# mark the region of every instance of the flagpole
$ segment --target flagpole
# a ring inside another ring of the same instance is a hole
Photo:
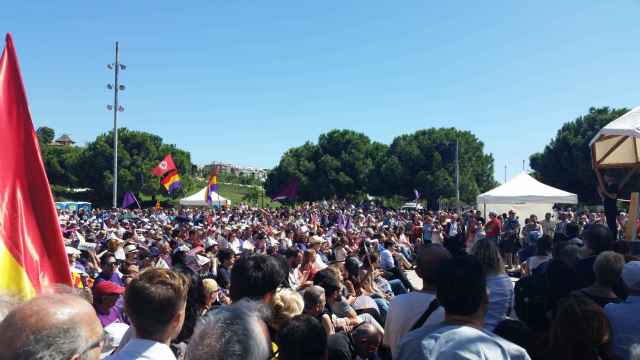
[[[119,63],[119,44],[116,40],[115,45],[115,62],[112,64],[108,64],[107,67],[114,70],[114,85],[108,84],[106,88],[114,90],[114,98],[113,105],[107,105],[107,109],[113,111],[113,163],[113,208],[117,208],[118,171],[118,162],[117,158],[118,154],[117,147],[118,143],[117,120],[117,113],[124,111],[124,108],[118,104],[118,92],[125,89],[124,85],[119,85],[119,71],[126,69],[125,65]]]
[[[459,215],[461,213],[460,204],[460,194],[459,185],[460,181],[459,170],[459,142],[457,138],[456,140],[456,164],[455,162],[456,169],[455,167],[456,173],[456,195],[457,209]]]

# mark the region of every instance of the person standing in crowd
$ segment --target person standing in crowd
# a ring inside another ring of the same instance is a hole
[[[14,308],[0,324],[0,359],[12,360],[33,359],[77,359],[96,360],[100,359],[104,339],[102,327],[91,305],[81,298],[73,295],[65,294],[39,296]]]
[[[520,225],[514,210],[509,210],[507,220],[505,220],[502,231],[502,236],[500,244],[501,253],[506,262],[507,268],[509,270],[516,270],[515,254],[519,247],[519,243]]]
[[[556,226],[556,222],[552,219],[552,214],[550,213],[546,213],[544,219],[541,223],[543,235],[546,235],[553,239],[555,231]]]
[[[434,324],[444,320],[444,309],[440,307],[436,299],[436,283],[437,279],[436,275],[439,267],[442,262],[451,257],[450,253],[441,245],[437,244],[426,244],[418,249],[416,274],[422,279],[423,286],[421,291],[417,291],[394,297],[391,302],[385,324],[385,333],[383,341],[384,345],[390,348],[393,354],[395,355],[396,346],[401,338],[415,326],[417,321],[422,319],[423,315],[427,315],[420,325],[425,324]]]
[[[540,265],[550,260],[551,258],[552,240],[549,235],[544,235],[536,241],[535,248],[535,254],[527,259],[522,263],[522,273],[521,277],[524,277],[530,274]]]
[[[617,205],[618,194],[621,190],[614,176],[607,172],[604,176],[604,182],[603,186],[599,185],[598,188],[598,193],[602,199],[607,225],[612,234],[614,239],[617,239],[618,232],[617,221],[618,210]]]
[[[611,324],[614,351],[615,355],[624,360],[632,359],[630,349],[632,345],[640,343],[640,261],[630,261],[624,265],[621,277],[628,290],[628,297],[623,301],[619,303],[609,303],[604,307],[604,311]]]
[[[471,254],[479,260],[487,277],[486,281],[489,293],[489,302],[485,320],[484,328],[489,331],[493,331],[497,324],[511,315],[513,307],[514,293],[514,287],[510,278],[505,272],[504,264],[496,245],[487,239],[482,239],[477,242],[472,250]]]
[[[495,212],[489,212],[489,220],[485,226],[486,238],[495,242],[498,243],[502,226],[500,221]]]
[[[445,318],[442,323],[424,326],[409,333],[403,337],[398,346],[396,360],[433,359],[449,358],[454,359],[494,359],[529,360],[529,356],[523,348],[485,330],[484,323],[488,306],[488,298],[485,273],[482,264],[475,258],[471,256],[461,256],[444,261],[438,271],[437,299],[445,310]]]
[[[174,360],[177,359],[168,344],[180,333],[185,317],[185,310],[189,285],[188,279],[182,274],[169,270],[152,268],[142,272],[137,279],[133,279],[125,291],[125,309],[133,327],[135,336],[108,358],[110,360],[131,360],[135,359]]]

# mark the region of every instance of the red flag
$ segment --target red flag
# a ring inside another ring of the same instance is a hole
[[[155,176],[161,176],[168,172],[172,170],[176,170],[176,167],[173,161],[171,154],[169,154],[165,156],[165,158],[153,169],[152,170],[152,174]]]
[[[0,143],[4,147],[0,154],[0,163],[2,167],[0,174],[0,292],[6,292],[28,298],[52,284],[72,284],[68,261],[53,199],[30,114],[11,34],[7,34],[5,48],[0,59]]]

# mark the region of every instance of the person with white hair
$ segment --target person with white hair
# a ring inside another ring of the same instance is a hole
[[[629,294],[626,300],[620,303],[609,303],[604,308],[605,313],[611,324],[613,339],[613,346],[615,355],[622,359],[631,359],[630,347],[634,344],[640,343],[640,261],[630,261],[624,265],[621,276],[628,289]]]
[[[271,354],[271,344],[269,332],[266,323],[268,316],[268,311],[265,305],[246,299],[233,304],[220,307],[210,312],[196,328],[187,348],[187,359],[195,360],[268,360]]]

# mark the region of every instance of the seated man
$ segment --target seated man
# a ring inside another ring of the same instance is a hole
[[[127,288],[124,295],[125,301],[125,311],[131,322],[136,336],[108,359],[113,360],[136,359],[163,359],[172,360],[176,359],[169,346],[170,342],[180,333],[185,317],[185,311],[189,281],[184,275],[165,269],[151,268],[142,272],[137,279],[133,279]]]
[[[101,325],[91,305],[85,300],[79,297],[71,295],[48,295],[35,298],[13,309],[0,324],[0,359],[82,359],[95,360],[99,359],[104,339]]]
[[[617,304],[613,303],[607,304],[604,308],[605,313],[611,324],[613,336],[613,343],[614,353],[621,359],[628,359],[632,358],[630,352],[632,345],[640,343],[640,261],[630,261],[624,265],[621,277],[628,289],[629,295],[625,301]]]
[[[210,312],[196,328],[187,348],[187,359],[194,360],[269,360],[271,352],[271,345],[269,332],[265,320],[268,314],[265,305],[245,299],[232,305],[222,306]]]
[[[445,310],[444,322],[438,324],[426,325],[409,333],[401,339],[396,352],[398,360],[421,359],[520,359],[529,360],[529,356],[524,349],[483,329],[484,321],[488,306],[488,298],[485,274],[481,264],[478,260],[470,256],[463,256],[445,260],[441,265],[437,273],[438,282],[437,293],[437,299]]]

